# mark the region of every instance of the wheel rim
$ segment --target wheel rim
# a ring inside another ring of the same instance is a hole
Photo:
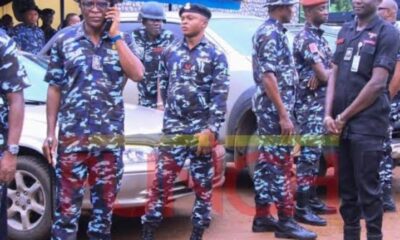
[[[9,185],[7,197],[8,197],[8,207],[7,211],[8,221],[8,226],[16,230],[23,231],[27,231],[35,228],[39,224],[43,217],[45,212],[46,201],[44,188],[40,181],[33,175],[27,171],[17,170],[16,172],[14,181]]]

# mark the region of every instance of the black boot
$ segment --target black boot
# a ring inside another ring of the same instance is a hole
[[[299,191],[298,193],[297,191],[297,202],[294,216],[295,220],[299,222],[316,226],[326,226],[327,224],[326,220],[315,214],[311,209],[308,204],[309,198],[309,193],[308,191],[304,192],[303,191]]]
[[[337,210],[336,208],[331,206],[327,206],[317,195],[316,191],[316,187],[310,187],[310,194],[309,205],[311,209],[314,212],[318,214],[336,214]]]
[[[194,226],[196,227],[193,227],[191,235],[190,240],[201,240],[204,232],[204,228],[198,227]]]
[[[143,224],[142,227],[142,234],[141,236],[142,240],[154,240],[154,234],[155,228],[152,226],[148,224]]]
[[[289,219],[281,220],[281,218],[278,222],[278,226],[276,231],[275,232],[275,237],[278,238],[284,238],[304,240],[313,240],[317,238],[317,234],[304,228],[297,223],[293,218],[287,218]]]
[[[392,195],[391,187],[387,187],[383,188],[382,198],[383,204],[383,208],[384,212],[394,212],[396,211],[396,207],[395,202]]]
[[[345,226],[344,229],[344,240],[360,240],[360,238],[361,228],[359,227]]]
[[[270,206],[268,205],[256,205],[256,215],[253,220],[252,229],[253,232],[272,232],[276,230],[277,225],[277,221],[270,213]]]

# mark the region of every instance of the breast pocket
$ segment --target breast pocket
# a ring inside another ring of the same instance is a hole
[[[368,44],[362,47],[360,51],[360,62],[358,72],[361,74],[368,76],[372,73],[373,66],[374,56],[376,49],[376,47]]]

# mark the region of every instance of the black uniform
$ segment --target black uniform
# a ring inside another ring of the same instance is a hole
[[[382,211],[379,177],[379,163],[383,156],[382,144],[387,132],[388,124],[388,116],[390,109],[388,91],[383,91],[371,105],[348,120],[340,138],[339,153],[339,189],[342,202],[340,211],[345,224],[345,236],[359,235],[361,210],[363,211],[366,222],[368,239],[381,239]],[[389,73],[393,72],[396,61],[396,55],[399,45],[398,41],[399,37],[396,29],[391,25],[386,23],[377,16],[361,31],[356,31],[356,21],[344,24],[338,36],[337,43],[337,48],[332,62],[338,66],[338,74],[336,80],[335,93],[333,105],[333,115],[335,116],[343,112],[356,98],[372,77],[373,68],[379,67],[387,69]]]

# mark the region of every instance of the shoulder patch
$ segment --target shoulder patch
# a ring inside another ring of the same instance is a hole
[[[317,43],[310,43],[308,47],[310,48],[308,49],[312,52],[310,53],[317,53],[318,52],[318,48],[316,44]]]
[[[336,40],[336,44],[339,45],[343,44],[345,41],[345,39],[344,38],[340,38]]]

